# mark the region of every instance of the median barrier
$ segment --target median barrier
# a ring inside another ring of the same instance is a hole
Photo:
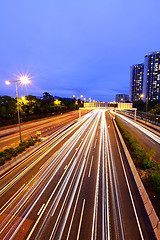
[[[132,159],[125,143],[120,132],[114,119],[113,120],[114,124],[119,137],[121,143],[125,154],[129,164],[131,170],[135,181],[140,194],[144,205],[149,218],[153,229],[156,237],[157,239],[158,240],[160,239],[160,221],[149,198],[149,197],[142,182],[136,168]]]

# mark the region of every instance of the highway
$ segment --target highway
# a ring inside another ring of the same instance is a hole
[[[99,240],[102,239],[128,239],[132,240],[145,239],[154,239],[153,231],[141,199],[136,186],[117,136],[110,113],[103,110],[95,110],[80,118],[75,124],[63,126],[55,131],[52,136],[39,150],[35,152],[19,165],[0,177],[0,231],[1,239],[65,239]]]
[[[145,128],[145,125],[143,126],[137,122],[127,117],[117,113],[116,114],[120,119],[123,123],[125,127],[134,137],[144,148],[147,151],[151,151],[149,150],[154,149],[156,153],[154,158],[156,161],[156,162],[160,163],[160,137],[158,133],[156,134],[151,131],[149,131],[149,128]],[[156,132],[155,130],[154,132]]]

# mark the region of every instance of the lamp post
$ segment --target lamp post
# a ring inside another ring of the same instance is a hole
[[[22,143],[21,129],[20,124],[20,117],[19,108],[18,93],[17,83],[20,82],[23,84],[28,84],[30,81],[28,77],[26,76],[21,76],[18,80],[12,81],[6,81],[5,83],[8,85],[12,83],[12,82],[15,83],[16,88],[16,92],[17,106],[18,117],[19,131],[20,139],[20,143]]]
[[[146,96],[146,111],[145,124],[146,126],[147,117],[148,103],[148,96]],[[140,95],[141,99],[144,97],[144,94],[142,94]]]

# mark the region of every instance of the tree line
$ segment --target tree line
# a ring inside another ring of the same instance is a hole
[[[82,100],[77,100],[77,102],[75,98],[62,98],[58,97],[56,98],[47,92],[43,92],[43,97],[38,97],[31,95],[25,96],[25,98],[18,98],[21,122],[25,122],[31,120],[45,117],[50,116],[54,114],[58,114],[63,112],[72,111],[77,109],[83,105],[84,104],[80,101]],[[17,123],[17,99],[9,96],[0,96],[0,126],[8,125]]]
[[[148,101],[147,106],[147,112],[154,114],[160,115],[160,100],[156,100],[154,101]],[[146,102],[144,102],[141,100],[133,102],[133,106],[135,109],[136,107],[138,111],[146,112]]]

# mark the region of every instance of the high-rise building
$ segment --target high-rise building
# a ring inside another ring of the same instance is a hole
[[[149,100],[153,101],[156,100],[160,100],[160,62],[160,52],[152,52],[145,56],[144,69],[144,83],[143,88],[144,100]]]
[[[144,64],[142,63],[143,64],[138,64],[131,66],[130,71],[130,90],[129,99],[131,102],[140,100],[141,99],[141,95],[143,92],[143,86],[144,70]]]
[[[116,96],[115,101],[119,103],[125,103],[129,101],[129,95],[125,94],[116,94]]]

